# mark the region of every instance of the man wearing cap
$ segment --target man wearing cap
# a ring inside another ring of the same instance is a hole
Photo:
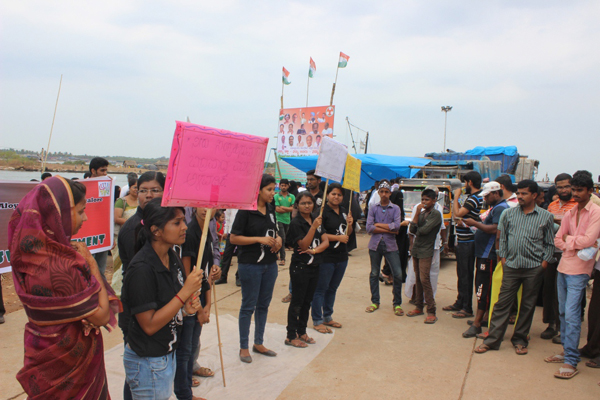
[[[466,225],[477,228],[475,235],[475,244],[476,268],[475,285],[477,300],[477,310],[475,318],[469,329],[462,334],[464,338],[471,338],[482,332],[481,323],[486,312],[489,308],[492,276],[497,263],[496,248],[496,240],[497,228],[501,215],[509,206],[504,198],[500,183],[493,181],[484,185],[481,195],[485,202],[492,208],[483,222],[478,222],[472,218],[464,221]]]
[[[390,202],[391,188],[389,181],[383,179],[378,187],[378,193],[381,200],[369,209],[366,228],[371,237],[368,247],[371,264],[370,282],[371,296],[371,304],[365,311],[371,313],[378,309],[380,305],[379,282],[379,274],[382,258],[385,258],[391,267],[393,278],[393,306],[395,315],[400,316],[404,315],[401,305],[402,303],[402,273],[396,237],[400,227],[400,208],[396,205]]]

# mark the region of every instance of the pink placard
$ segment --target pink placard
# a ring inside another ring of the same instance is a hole
[[[268,144],[268,138],[239,133],[177,121],[173,141],[162,204],[164,206],[186,206],[215,208],[256,209],[258,192],[264,168],[264,162]]]

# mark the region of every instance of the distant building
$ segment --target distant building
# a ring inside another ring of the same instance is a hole
[[[154,164],[159,170],[164,170],[168,169],[168,161],[159,161]]]
[[[137,167],[138,163],[136,161],[132,160],[126,160],[123,162],[123,166],[127,168],[133,168]]]

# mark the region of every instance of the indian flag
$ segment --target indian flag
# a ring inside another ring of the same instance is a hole
[[[309,75],[310,78],[313,78],[316,71],[316,65],[311,56],[310,60]]]
[[[338,68],[345,68],[347,65],[349,58],[350,57],[342,52],[340,52],[339,62],[338,64]]]
[[[290,73],[283,66],[282,73],[282,81],[285,85],[289,85],[291,82],[288,78]]]

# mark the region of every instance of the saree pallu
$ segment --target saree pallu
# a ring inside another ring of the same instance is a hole
[[[85,335],[82,320],[98,312],[101,284],[106,288],[109,300],[110,316],[107,329],[111,330],[116,324],[115,314],[120,310],[121,305],[103,276],[100,283],[91,272],[88,261],[71,246],[70,241],[74,208],[73,197],[68,183],[62,177],[52,177],[40,184],[21,200],[10,221],[8,230],[15,287],[29,320],[25,327],[24,340],[25,349],[24,366],[16,376],[31,400],[87,399],[100,400],[110,399],[105,372],[102,336],[92,331],[89,336]]]

